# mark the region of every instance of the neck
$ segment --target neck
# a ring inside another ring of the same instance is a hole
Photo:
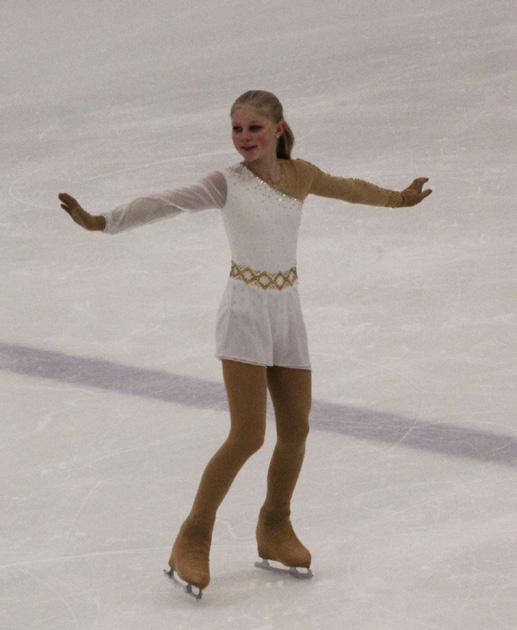
[[[265,180],[275,180],[279,179],[281,171],[280,170],[281,167],[280,162],[276,155],[271,156],[264,156],[250,162],[244,160],[244,165],[257,176]]]

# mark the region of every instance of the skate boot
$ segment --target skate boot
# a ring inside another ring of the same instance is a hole
[[[212,534],[212,528],[205,525],[198,525],[190,521],[188,516],[182,525],[174,543],[169,561],[170,572],[165,571],[175,582],[183,586],[188,593],[198,599],[202,598],[202,590],[210,583],[209,562],[209,556]],[[198,594],[193,591],[192,586],[198,587]],[[177,577],[184,581],[186,585],[178,581]]]
[[[302,578],[309,578],[313,575],[310,568],[311,560],[311,553],[301,542],[297,537],[292,527],[288,512],[279,513],[267,512],[262,508],[260,513],[256,530],[256,536],[258,548],[258,554],[263,562],[256,562],[255,566],[266,569],[288,572],[295,577]],[[270,564],[269,560],[281,563],[285,568],[280,568]],[[307,572],[299,572],[298,567],[305,568]]]

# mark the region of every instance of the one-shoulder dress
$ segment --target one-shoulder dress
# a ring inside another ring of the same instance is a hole
[[[106,220],[105,234],[113,234],[162,219],[174,217],[181,212],[192,212],[210,209],[220,209],[231,252],[230,271],[216,316],[214,356],[219,359],[229,359],[264,366],[279,366],[311,370],[307,333],[298,292],[297,257],[297,244],[304,200],[308,194],[335,198],[354,203],[398,208],[403,205],[402,193],[382,188],[360,179],[331,176],[309,162],[299,159],[280,159],[281,178],[274,187],[253,173],[243,161],[213,172],[193,185],[138,198],[102,215]]]

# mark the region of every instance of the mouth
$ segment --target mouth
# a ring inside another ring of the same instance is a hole
[[[243,150],[248,152],[256,148],[256,146],[253,146],[249,147],[242,147]]]

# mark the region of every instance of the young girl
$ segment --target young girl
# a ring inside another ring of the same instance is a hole
[[[188,584],[187,591],[199,599],[209,582],[209,554],[216,513],[240,468],[263,444],[266,425],[266,396],[269,389],[275,411],[277,440],[267,475],[267,493],[259,514],[256,530],[258,554],[264,561],[255,565],[273,569],[268,560],[278,561],[298,577],[310,577],[311,553],[300,541],[293,530],[290,518],[291,500],[303,461],[311,406],[311,369],[306,331],[300,304],[296,266],[297,239],[304,199],[310,194],[375,206],[398,207],[416,205],[433,191],[421,189],[428,178],[417,178],[401,192],[381,188],[363,180],[331,176],[306,160],[291,158],[294,136],[283,115],[282,105],[273,93],[254,89],[241,95],[231,107],[232,141],[243,160],[209,175],[193,185],[139,198],[104,214],[90,215],[67,193],[59,193],[62,208],[83,228],[112,234],[185,212],[217,209],[221,211],[231,250],[231,268],[216,318],[216,357],[221,360],[231,419],[230,433],[204,469],[192,507],[175,540],[169,562],[171,578],[177,575]]]

